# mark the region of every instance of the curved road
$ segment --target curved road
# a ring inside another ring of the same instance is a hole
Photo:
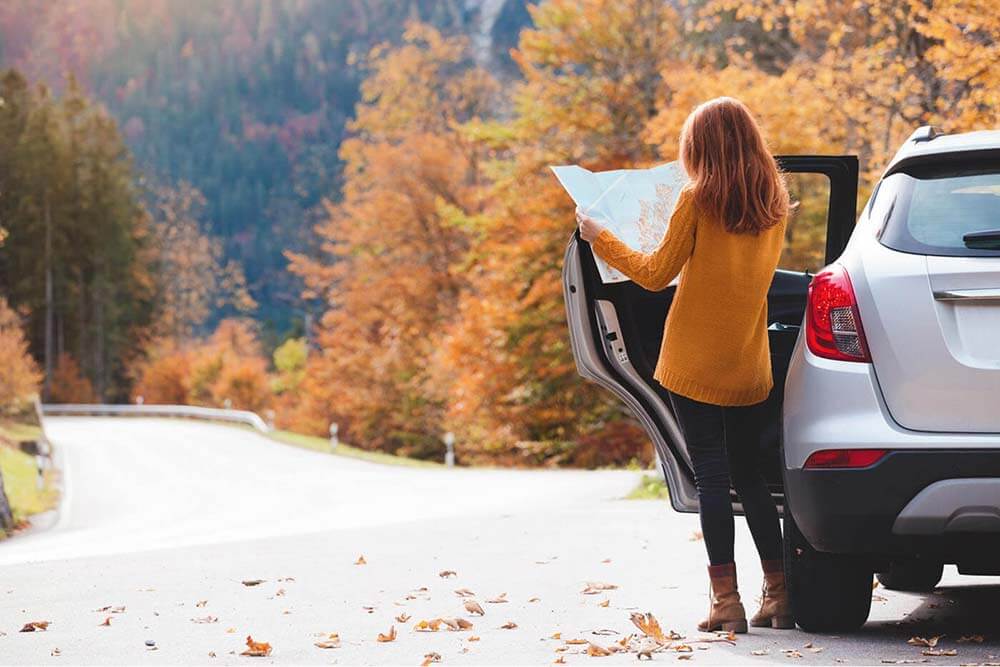
[[[653,611],[664,626],[696,639],[695,625],[706,604],[703,546],[694,536],[696,517],[673,513],[664,503],[620,500],[636,484],[637,473],[613,472],[431,469],[384,466],[293,448],[238,428],[192,422],[143,419],[53,418],[46,423],[65,470],[66,494],[55,525],[0,543],[0,664],[247,663],[242,644],[248,634],[274,645],[268,663],[419,664],[430,651],[452,664],[547,664],[560,655],[553,633],[608,645],[633,629],[627,618],[632,611]],[[948,572],[944,587],[932,595],[907,595],[877,590],[870,623],[851,637],[810,636],[800,632],[757,631],[730,644],[697,644],[692,659],[700,663],[743,664],[748,662],[861,663],[925,659],[907,637],[947,634],[940,647],[957,650],[957,656],[926,658],[940,665],[996,661],[1000,651],[994,609],[1000,587]],[[746,528],[740,524],[738,558],[748,607],[760,582]],[[468,618],[475,626],[471,632],[414,633],[414,622],[443,616]],[[469,616],[454,590],[471,588],[487,615]],[[589,580],[618,586],[597,596],[580,593]],[[47,632],[18,633],[24,622],[50,620]],[[336,631],[342,647],[324,651],[313,644]],[[375,640],[393,624],[399,636],[392,643]],[[634,663],[635,655],[613,655],[601,663]],[[986,635],[983,643],[953,641],[976,632]],[[567,664],[597,659],[567,651]],[[783,649],[797,649],[803,657],[786,658]],[[675,661],[675,653],[660,653],[654,659]],[[100,609],[124,606],[122,614]]]

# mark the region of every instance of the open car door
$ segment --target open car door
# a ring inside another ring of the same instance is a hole
[[[674,418],[666,391],[653,379],[666,317],[675,293],[676,283],[659,292],[648,291],[633,282],[602,283],[589,243],[583,242],[575,232],[566,250],[563,269],[563,288],[573,353],[580,374],[609,390],[626,404],[645,429],[655,447],[670,491],[670,502],[676,511],[697,512],[698,502],[690,460],[683,437]],[[804,318],[808,286],[814,272],[837,258],[846,246],[855,222],[858,182],[857,156],[778,156],[779,167],[785,172],[792,200],[798,203],[789,220],[785,248],[768,295],[769,333],[775,388],[767,402],[768,424],[762,434],[765,472],[771,491],[780,502],[784,499],[780,463],[781,406],[786,370]],[[741,511],[734,492],[734,509]]]

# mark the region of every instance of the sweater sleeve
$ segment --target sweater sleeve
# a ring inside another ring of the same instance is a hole
[[[669,223],[667,231],[659,246],[650,254],[632,250],[606,229],[602,230],[592,245],[594,252],[610,265],[641,286],[651,291],[661,291],[678,275],[693,251],[695,239],[695,216],[689,193],[683,191]]]

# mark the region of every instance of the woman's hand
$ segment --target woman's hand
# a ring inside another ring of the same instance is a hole
[[[582,212],[579,207],[576,210],[576,217],[578,224],[581,238],[588,242],[593,242],[605,227],[596,219]]]

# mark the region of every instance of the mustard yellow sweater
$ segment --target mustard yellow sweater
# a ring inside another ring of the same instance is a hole
[[[767,329],[767,305],[766,296],[782,249],[785,221],[756,235],[728,233],[721,222],[698,211],[688,191],[683,191],[660,246],[650,255],[631,250],[605,228],[591,246],[596,254],[638,284],[651,291],[663,290],[680,273],[680,281],[666,321],[664,336],[654,378],[671,392],[702,402],[725,406],[750,405],[765,400],[773,385]]]

